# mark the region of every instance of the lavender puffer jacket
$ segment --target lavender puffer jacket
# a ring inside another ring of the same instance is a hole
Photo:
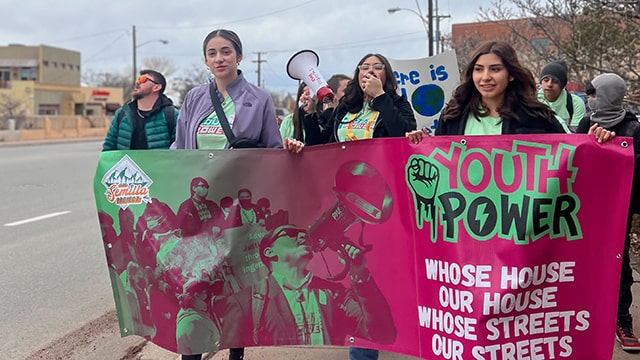
[[[283,148],[282,141],[276,119],[275,109],[270,94],[246,81],[241,71],[238,71],[238,78],[227,86],[226,90],[234,103],[236,112],[232,130],[235,136],[239,138],[250,138],[258,140],[270,148]],[[209,91],[209,84],[204,84],[196,87],[188,92],[181,107],[177,121],[175,142],[171,145],[171,149],[197,149],[196,136],[197,129],[201,121],[210,115],[214,110]]]

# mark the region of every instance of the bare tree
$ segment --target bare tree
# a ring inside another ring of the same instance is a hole
[[[532,62],[540,64],[557,59],[563,59],[568,63],[574,79],[584,82],[588,81],[600,73],[609,72],[617,73],[627,81],[629,102],[640,103],[640,71],[638,55],[640,51],[640,6],[638,1],[568,0],[495,0],[490,8],[480,8],[483,20],[506,24],[511,29],[511,34],[523,41],[518,44],[524,46],[517,49],[528,53]],[[532,37],[535,32],[550,43],[545,47],[536,47]]]
[[[17,98],[10,94],[0,94],[0,120],[1,118],[5,124],[8,119],[14,119],[16,122],[16,129],[22,128],[26,120],[26,108],[28,105],[26,100]],[[2,127],[2,128],[6,128],[6,125]]]
[[[159,72],[163,74],[165,78],[169,78],[176,74],[178,69],[176,65],[169,59],[164,57],[149,57],[142,60],[142,69],[151,69]]]
[[[185,75],[181,77],[176,77],[172,82],[172,89],[178,93],[179,99],[179,103],[182,104],[184,98],[189,90],[196,86],[201,84],[208,83],[212,76],[208,69],[203,65],[192,65],[185,73]]]

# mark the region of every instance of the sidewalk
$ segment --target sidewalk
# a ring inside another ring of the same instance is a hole
[[[302,360],[320,359],[327,360],[348,360],[348,349],[341,347],[307,347],[292,346],[288,347],[263,347],[247,348],[245,360],[277,360],[281,359]],[[144,360],[180,360],[179,355],[162,349],[151,343],[147,343],[142,347],[142,351],[138,353],[135,359]],[[640,334],[640,285],[640,274],[634,269],[634,283],[632,290],[634,301],[631,308],[631,314],[635,320],[634,325],[635,333]],[[624,352],[615,341],[614,334],[611,334],[614,349],[613,360],[636,360],[640,359],[640,353],[635,354]],[[409,360],[417,358],[399,354],[386,352],[381,352],[379,360]],[[223,350],[215,354],[211,354],[203,357],[203,360],[228,360],[228,350]]]
[[[103,142],[105,137],[68,137],[66,138],[55,138],[36,140],[12,141],[0,141],[0,147],[10,147],[27,146],[34,145],[55,144],[60,143],[83,142],[91,142],[98,141]]]

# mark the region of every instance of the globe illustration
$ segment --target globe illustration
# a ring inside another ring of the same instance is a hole
[[[412,93],[411,102],[414,109],[422,116],[434,116],[440,112],[444,105],[444,92],[441,87],[434,84],[428,84],[419,87]]]

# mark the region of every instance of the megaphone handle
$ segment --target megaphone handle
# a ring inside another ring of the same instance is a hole
[[[327,277],[327,280],[332,281],[340,281],[345,278],[349,271],[351,267],[352,260],[346,252],[343,247],[339,247],[341,248],[336,249],[336,251],[338,255],[344,262],[344,269],[335,275]]]
[[[358,237],[358,246],[357,246],[361,251],[361,255],[371,251],[373,249],[373,245],[369,244],[365,245],[363,240],[364,226],[365,226],[364,222],[361,222],[361,228],[360,233]]]

